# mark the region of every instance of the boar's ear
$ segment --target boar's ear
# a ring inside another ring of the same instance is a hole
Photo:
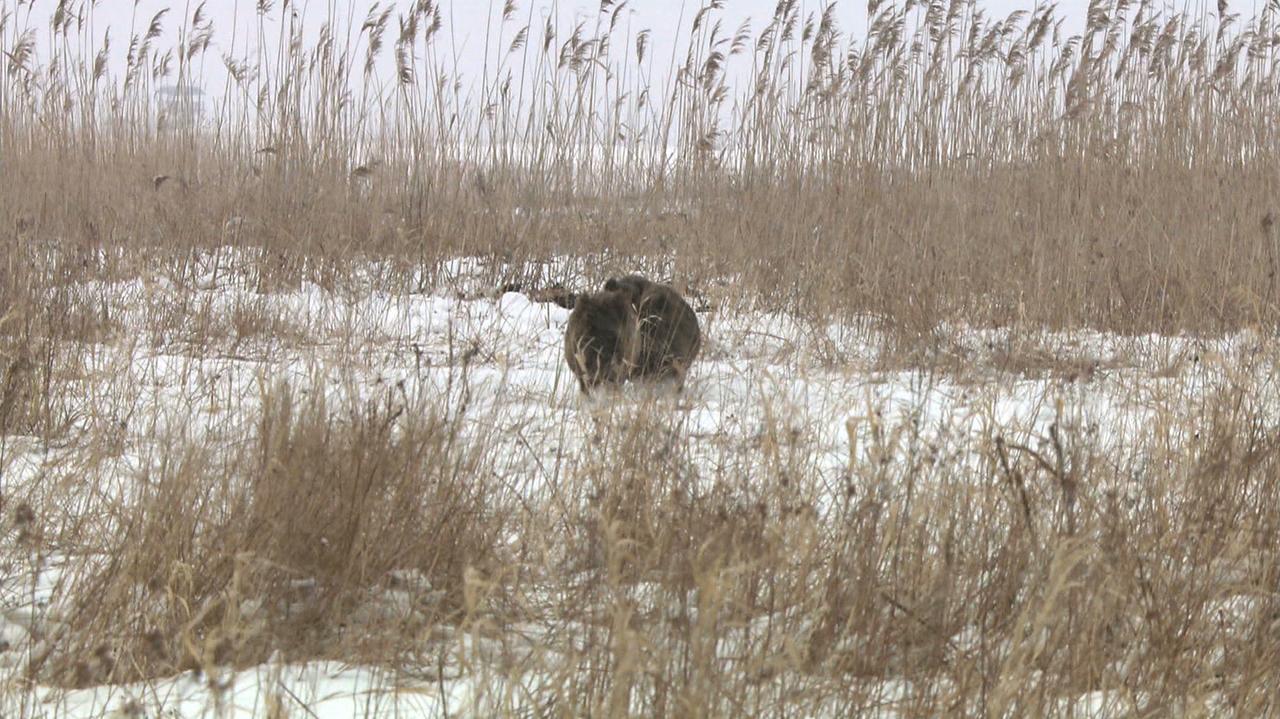
[[[610,278],[605,282],[604,289],[607,291],[616,291],[622,288],[621,287],[616,278]]]

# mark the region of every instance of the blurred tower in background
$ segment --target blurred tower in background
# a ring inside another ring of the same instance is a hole
[[[179,84],[160,87],[156,91],[157,104],[158,108],[157,127],[160,132],[196,129],[204,119],[204,92],[199,88],[185,82]]]

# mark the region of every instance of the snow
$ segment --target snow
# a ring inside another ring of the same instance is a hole
[[[1166,400],[1189,403],[1211,389],[1259,339],[1247,333],[1212,341],[1172,337],[1122,337],[1083,332],[1017,338],[1008,330],[944,328],[971,368],[960,375],[898,367],[874,320],[822,326],[785,315],[738,312],[702,313],[705,347],[682,396],[630,387],[598,398],[581,398],[562,360],[563,333],[570,311],[511,292],[489,296],[453,292],[406,294],[377,289],[329,290],[308,282],[283,292],[261,293],[235,251],[219,250],[194,280],[178,281],[164,276],[87,284],[75,290],[103,304],[117,331],[82,349],[80,378],[70,383],[67,399],[74,436],[115,428],[117,454],[95,464],[93,491],[126,504],[139,488],[125,480],[179,441],[228,441],[251,421],[262,394],[283,378],[301,388],[326,392],[338,401],[375,396],[394,387],[406,397],[448,399],[451,393],[468,395],[467,432],[495,444],[518,491],[532,498],[544,489],[552,469],[581,450],[596,414],[656,401],[683,426],[690,454],[711,477],[726,454],[759,444],[771,431],[807,446],[821,478],[838,488],[852,456],[902,456],[909,437],[1007,436],[1031,443],[1055,424],[1091,433],[1120,450],[1128,437],[1152,421]],[[422,716],[479,713],[504,679],[479,673],[412,679],[377,668],[322,662],[295,665],[274,662],[218,677],[176,676],[138,685],[0,692],[0,715],[95,717],[142,706],[148,716],[262,716],[273,700],[311,716]],[[15,666],[36,641],[30,629],[62,581],[58,558],[15,554],[4,557],[6,578],[0,591],[0,668]],[[75,446],[46,447],[29,438],[8,437],[0,458],[6,495],[36,497],[61,482],[78,481]],[[1025,350],[1089,367],[1089,378],[1004,368],[996,359]],[[1103,691],[1079,698],[1077,716],[1107,716],[1132,712],[1132,705]],[[455,283],[479,271],[479,260],[457,260],[441,272]],[[1227,598],[1215,611],[1236,617],[1247,600]],[[888,705],[906,689],[888,681],[882,688]],[[112,532],[111,517],[90,521],[96,531]],[[404,608],[404,599],[391,596],[387,606]]]
[[[349,667],[327,661],[298,666],[265,665],[214,678],[191,674],[144,684],[100,687],[62,692],[50,690],[38,691],[25,716],[78,717],[143,716],[208,717],[259,717],[267,715],[274,704],[284,709],[286,717],[301,712],[321,718],[437,716],[447,705],[453,712],[468,710],[465,682],[453,682],[450,692],[443,695],[424,682],[404,683],[385,672],[363,667]]]

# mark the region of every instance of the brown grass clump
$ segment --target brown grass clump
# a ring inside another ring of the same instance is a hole
[[[0,267],[0,435],[23,434],[48,438],[64,432],[69,418],[62,400],[66,375],[74,373],[77,362],[66,350],[65,343],[72,341],[94,341],[109,333],[108,322],[89,300],[72,291],[42,290],[46,279],[37,269],[21,266],[22,256],[18,255],[7,268]]]
[[[705,568],[763,558],[770,538],[763,533],[768,509],[762,502],[752,502],[744,487],[718,485],[707,489],[699,480],[695,462],[688,455],[682,420],[653,405],[613,416],[603,432],[581,458],[586,503],[583,516],[575,523],[585,529],[584,546],[573,554],[578,561],[585,560],[611,584],[654,581],[688,589]]]
[[[1269,686],[1280,622],[1274,602],[1247,586],[1277,572],[1275,487],[1276,442],[1241,385],[1224,384],[1194,422],[1200,433],[1186,462],[1170,464],[1184,449],[1153,433],[1144,433],[1122,454],[1105,454],[1088,431],[1064,415],[1045,437],[991,435],[957,447],[941,446],[912,426],[873,427],[866,455],[850,462],[835,501],[818,498],[832,489],[807,464],[813,457],[778,424],[768,429],[747,462],[698,477],[683,429],[656,408],[615,416],[578,469],[588,484],[580,525],[584,544],[571,555],[591,560],[562,604],[563,618],[582,628],[548,636],[551,650],[535,671],[555,677],[541,697],[563,715],[673,714],[754,715],[780,710],[856,714],[889,707],[910,717],[952,713],[1052,715],[1093,692],[1104,692],[1118,713],[1182,713],[1195,706],[1228,707],[1251,714],[1275,709]]]
[[[415,647],[415,633],[463,611],[463,573],[492,566],[503,524],[483,487],[471,480],[481,471],[479,445],[459,438],[457,422],[430,406],[410,405],[390,394],[380,400],[335,411],[318,388],[299,392],[282,384],[265,392],[260,418],[250,444],[231,456],[213,456],[205,446],[187,446],[159,457],[156,469],[139,478],[141,493],[107,550],[107,559],[89,575],[69,619],[72,630],[31,669],[60,683],[119,681],[189,669],[257,663],[272,655],[390,660],[387,643]],[[104,646],[118,659],[109,673],[78,677],[77,658]],[[387,605],[385,591],[398,598]]]

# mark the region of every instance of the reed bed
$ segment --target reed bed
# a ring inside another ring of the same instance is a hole
[[[841,33],[836,5],[802,16],[797,2],[780,2],[772,15],[734,29],[720,24],[721,2],[700,6],[682,26],[656,29],[677,41],[670,57],[652,57],[652,30],[631,27],[626,3],[603,2],[595,21],[542,20],[513,2],[494,12],[483,77],[459,77],[440,37],[449,9],[431,1],[386,7],[364,18],[331,17],[311,36],[291,16],[309,8],[260,2],[253,50],[235,56],[210,45],[216,29],[203,7],[140,19],[127,37],[91,35],[92,4],[60,2],[48,27],[29,27],[30,3],[7,8],[0,26],[4,55],[0,134],[5,149],[2,208],[20,237],[52,238],[83,250],[130,247],[171,254],[228,243],[253,247],[277,270],[329,277],[351,257],[394,257],[402,266],[429,271],[456,254],[516,261],[608,252],[619,265],[660,256],[693,282],[730,276],[741,302],[827,316],[871,312],[917,328],[957,317],[977,323],[1030,323],[1131,332],[1221,331],[1271,322],[1274,311],[1275,2],[1244,19],[1227,5],[1203,16],[1167,12],[1155,2],[1090,2],[1084,34],[1065,37],[1053,5],[993,18],[976,1],[869,3],[870,22],[863,38]],[[202,123],[186,123],[154,93],[160,85],[199,86],[210,65],[225,67],[226,87],[207,89],[212,107]],[[175,48],[156,45],[169,25],[180,27]],[[48,37],[45,55],[36,55],[37,35]],[[123,53],[124,73],[108,72]]]

